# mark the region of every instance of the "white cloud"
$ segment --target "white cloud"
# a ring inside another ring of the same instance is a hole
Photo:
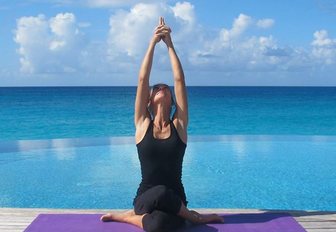
[[[173,37],[176,47],[179,48],[179,43],[185,43],[185,38],[189,36],[195,28],[195,21],[193,7],[190,3],[178,3],[174,6],[170,6],[166,4],[146,4],[140,3],[130,8],[129,12],[125,10],[120,10],[111,15],[109,22],[110,28],[106,41],[88,41],[79,28],[91,25],[88,23],[77,23],[74,13],[61,13],[49,19],[42,15],[35,17],[22,17],[17,20],[17,26],[14,39],[19,46],[18,52],[20,56],[21,71],[25,73],[41,73],[74,72],[79,71],[104,73],[105,72],[128,72],[137,69],[147,47],[150,39],[158,22],[159,16],[164,16],[168,24],[172,27],[174,35]],[[167,65],[167,54],[162,55],[163,51],[166,51],[162,42],[156,50],[156,62]],[[187,46],[180,50],[182,55],[187,50]]]
[[[161,9],[159,5],[153,4],[137,4],[129,11],[120,11],[110,17],[110,23],[109,21],[110,28],[108,41],[109,47],[109,53],[111,57],[115,57],[123,53],[130,57],[139,55],[143,53],[143,48],[148,44],[150,36],[153,34],[153,28],[157,25],[160,14]]]
[[[274,20],[272,19],[262,19],[257,21],[257,26],[261,28],[269,28],[273,26],[274,24]]]
[[[49,26],[53,35],[52,40],[51,38],[49,49],[52,50],[60,50],[64,49],[68,47],[72,48],[79,32],[79,31],[76,27],[75,21],[75,17],[73,14],[69,13],[64,13],[66,14],[59,14],[49,20]]]
[[[164,16],[168,25],[172,28],[172,37],[177,51],[185,69],[196,71],[214,71],[226,74],[236,72],[289,72],[304,72],[309,73],[311,69],[320,70],[320,64],[334,64],[336,60],[336,40],[329,37],[328,32],[324,30],[315,31],[311,50],[281,45],[276,38],[265,31],[260,35],[256,36],[254,32],[261,33],[257,28],[271,28],[274,24],[274,19],[257,19],[242,13],[234,19],[230,28],[224,28],[216,29],[203,27],[197,20],[194,6],[189,2],[178,2],[173,5],[162,2],[158,3],[142,3],[136,4],[127,10],[116,11],[110,16],[108,36],[98,41],[91,41],[80,31],[84,27],[91,27],[90,22],[78,23],[73,13],[61,13],[49,19],[42,15],[34,17],[23,17],[18,19],[14,39],[19,46],[18,51],[20,56],[21,70],[26,73],[46,73],[61,72],[66,73],[77,72],[103,74],[113,73],[121,76],[134,76],[138,69],[154,29],[158,22],[159,16]],[[169,59],[164,44],[160,43],[156,48],[153,68],[159,71],[170,69]],[[113,1],[116,5],[119,1]],[[133,1],[127,1],[129,5]]]
[[[240,14],[234,21],[231,29],[226,29],[224,28],[220,31],[218,40],[216,41],[215,42],[213,50],[216,50],[218,46],[223,47],[227,47],[231,45],[229,44],[238,38],[239,38],[241,34],[245,32],[245,31],[251,23],[252,22],[251,17],[248,16],[243,14]]]
[[[248,27],[251,23],[251,17],[243,14],[240,14],[234,21],[232,28],[229,30],[223,29],[221,33],[224,41],[228,40],[233,39],[241,35]],[[226,33],[223,33],[224,32]]]
[[[43,14],[33,17],[22,17],[17,20],[17,26],[14,39],[19,46],[18,52],[20,56],[21,71],[26,73],[45,72],[71,72],[75,71],[79,68],[80,64],[81,51],[84,44],[83,36],[77,28],[75,16],[71,13],[60,13],[48,20]]]
[[[109,60],[112,62],[120,62],[123,66],[129,68],[128,64],[140,63],[157,24],[160,16],[164,16],[166,22],[172,29],[173,39],[177,48],[180,48],[180,44],[185,42],[188,37],[197,30],[196,20],[193,5],[185,2],[183,3],[178,3],[174,6],[170,6],[166,4],[145,4],[141,3],[134,6],[128,11],[120,11],[110,16],[110,27],[108,41],[108,48]],[[163,44],[159,45],[156,54],[157,60],[162,63],[166,63],[167,54],[161,55]],[[188,51],[188,46],[184,46],[181,50],[184,52]]]
[[[321,31],[316,31],[314,34],[314,39],[312,43],[313,48],[312,53],[314,57],[328,65],[330,64],[334,64],[336,61],[336,39],[333,39],[329,38],[328,32],[325,30],[319,30]]]
[[[189,23],[189,24],[193,24],[195,20],[195,16],[194,7],[191,3],[187,2],[182,2],[184,3],[177,2],[175,6],[171,7],[176,18],[179,18]]]
[[[271,35],[265,36],[260,36],[248,35],[247,30],[253,30],[253,26],[260,26],[260,22],[266,22],[263,20],[257,20],[245,14],[240,14],[233,22],[232,27],[228,29],[224,28],[220,29],[216,36],[208,37],[204,43],[200,44],[199,48],[195,50],[190,54],[189,59],[190,63],[196,68],[204,70],[214,69],[215,70],[225,72],[234,72],[238,71],[243,72],[264,72],[287,71],[292,71],[301,69],[305,67],[309,68],[307,60],[308,55],[306,51],[295,49],[288,47],[281,47],[276,40]]]
[[[206,43],[200,45],[204,47],[194,52],[190,58],[191,63],[195,65],[206,65],[204,66],[213,65],[218,65],[224,69],[230,66],[230,70],[240,68],[242,63],[250,62],[248,56],[261,52],[257,49],[256,45],[258,45],[258,39],[254,37],[245,39],[245,41],[242,37],[244,33],[252,23],[253,21],[251,17],[244,14],[241,14],[233,21],[232,28],[228,29],[223,27],[219,32],[217,36],[208,38]],[[261,40],[262,44],[270,43],[270,39],[264,38],[266,39]],[[254,49],[255,51],[251,53],[245,49]],[[253,63],[255,61],[250,61]]]
[[[326,30],[319,30],[321,31],[316,31],[314,34],[315,39],[312,43],[312,45],[317,46],[321,46],[319,47],[326,46],[331,46],[335,45],[336,41],[329,38],[328,33]]]
[[[21,45],[17,52],[22,56],[20,57],[21,69],[22,71],[31,73],[35,71],[34,63],[38,63],[43,61],[44,54],[41,52],[37,53],[35,52],[40,50],[44,51],[48,49],[48,47],[45,42],[49,40],[48,27],[48,23],[46,20],[44,15],[39,15],[36,17],[24,17],[20,18],[17,22],[17,29],[15,32],[15,36],[14,41]]]

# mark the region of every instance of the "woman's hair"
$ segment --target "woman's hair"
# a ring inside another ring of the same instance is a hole
[[[176,106],[173,92],[171,88],[166,84],[162,83],[158,83],[156,84],[151,87],[150,94],[149,96],[151,97],[152,94],[155,87],[160,85],[164,85],[167,86],[170,92],[171,96],[171,103],[170,116],[171,120],[176,110]],[[153,119],[153,114],[152,109],[150,103],[149,103],[147,108],[150,113],[150,114]]]

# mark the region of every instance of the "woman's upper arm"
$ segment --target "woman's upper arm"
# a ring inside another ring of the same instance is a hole
[[[134,122],[136,127],[137,127],[145,121],[146,117],[150,117],[147,107],[149,100],[149,83],[148,78],[146,81],[146,78],[139,78],[136,95],[135,106]]]
[[[178,119],[179,123],[183,128],[185,130],[186,130],[188,123],[188,109],[187,92],[185,83],[184,78],[181,78],[177,80],[175,78],[174,87],[175,94],[176,100],[176,111],[174,115],[174,118]]]

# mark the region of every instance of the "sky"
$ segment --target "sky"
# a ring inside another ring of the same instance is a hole
[[[137,1],[131,0],[0,0],[0,86],[136,86],[140,65],[160,16],[165,17],[166,24],[172,28],[171,36],[185,73],[186,84],[190,86],[336,86],[336,1],[332,0],[201,0],[192,1],[154,0]],[[161,82],[173,85],[173,78],[169,59],[165,43],[161,42],[156,46],[150,84]]]

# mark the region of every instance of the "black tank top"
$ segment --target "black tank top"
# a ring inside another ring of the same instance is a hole
[[[155,139],[153,133],[153,121],[151,120],[145,135],[143,139],[136,145],[141,166],[142,179],[133,202],[134,203],[137,197],[150,188],[156,185],[164,185],[173,190],[181,199],[186,205],[187,203],[184,188],[181,180],[182,174],[182,166],[186,145],[180,138],[176,129],[172,121],[170,121],[170,136],[165,139]]]

